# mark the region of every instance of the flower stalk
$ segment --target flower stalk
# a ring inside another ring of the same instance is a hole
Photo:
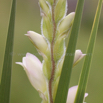
[[[55,67],[54,54],[53,52],[54,50],[53,51],[55,38],[56,30],[56,25],[54,15],[54,11],[56,3],[56,0],[54,0],[52,8],[52,15],[53,29],[53,39],[51,43],[51,55],[52,67],[51,76],[49,82],[49,94],[50,98],[49,96],[50,99],[50,103],[53,103],[52,88],[52,84],[54,77]]]

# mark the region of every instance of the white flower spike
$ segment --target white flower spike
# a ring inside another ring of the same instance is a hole
[[[67,44],[69,40],[69,35],[73,22],[75,16],[75,12],[72,12],[66,16],[67,8],[67,0],[39,0],[39,4],[41,12],[42,18],[41,23],[41,27],[42,35],[39,34],[33,31],[28,31],[25,35],[29,38],[36,48],[38,52],[43,58],[42,64],[37,57],[32,54],[28,53],[26,55],[23,59],[22,62],[16,62],[17,64],[22,65],[33,87],[39,92],[40,96],[43,100],[42,99],[42,103],[54,103],[56,95],[58,84],[61,73],[64,60],[66,54]],[[78,86],[73,86],[75,87],[70,88],[68,94],[67,102],[65,103],[74,103],[74,101],[76,94]],[[74,55],[74,59],[73,66],[74,66],[87,54],[84,54],[80,51],[82,50],[76,50]],[[86,92],[84,97],[85,97],[88,95]]]
[[[68,92],[67,101],[66,103],[74,103],[75,98],[78,87],[79,86],[74,86],[70,88],[69,88]],[[88,95],[88,93],[85,93],[84,99],[85,101],[85,97],[89,96]]]
[[[74,64],[73,63],[74,66],[87,54],[84,54],[80,51],[82,50],[77,50],[75,51]]]
[[[43,73],[42,69],[42,65],[38,58],[32,54],[28,53],[27,53],[25,58],[24,56],[22,62],[16,62],[16,64],[18,64],[24,67],[24,69],[32,85],[37,91],[44,92],[46,89],[46,80]]]

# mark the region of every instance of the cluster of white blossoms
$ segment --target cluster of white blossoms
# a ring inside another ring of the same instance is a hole
[[[43,61],[42,62],[34,55],[29,53],[28,52],[24,58],[23,56],[22,62],[15,62],[20,65],[24,68],[24,69],[33,87],[39,92],[40,96],[42,99],[42,103],[54,103],[57,90],[58,86],[59,79],[60,77],[63,64],[64,58],[66,54],[66,50],[69,39],[69,33],[71,29],[71,28],[75,13],[73,12],[69,14],[66,17],[67,5],[67,1],[65,0],[39,0],[40,7],[42,19],[41,23],[41,27],[42,35],[32,31],[28,31],[25,35],[29,38],[36,48],[39,54],[43,57]],[[78,86],[74,86],[70,88],[69,88],[68,92],[67,101],[66,103],[74,103],[75,98]],[[82,50],[76,50],[74,55],[74,62],[73,66],[74,66],[87,54],[84,54],[80,51]],[[86,92],[84,98],[88,95]]]

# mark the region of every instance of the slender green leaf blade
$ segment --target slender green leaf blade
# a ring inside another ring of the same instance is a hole
[[[6,45],[5,53],[3,66],[2,75],[1,81],[0,96],[0,103],[9,103],[10,99],[10,91],[11,77],[11,73],[12,63],[12,59],[13,45],[14,31],[15,18],[15,14],[16,0],[13,0],[12,5],[11,13],[9,25],[8,32],[7,40]]]
[[[99,0],[99,1],[96,13],[93,25],[91,33],[89,42],[87,50],[87,54],[85,59],[83,67],[80,78],[78,87],[77,94],[75,100],[75,102],[73,103],[83,103],[83,101],[85,93],[87,83],[89,74],[91,61],[93,53],[94,46],[96,38],[98,27],[100,16],[102,5],[102,0]]]
[[[57,91],[56,98],[54,103],[66,103],[67,96],[69,83],[70,81],[71,74],[73,63],[74,55],[77,41],[78,35],[79,30],[81,21],[82,14],[84,2],[84,0],[78,0],[78,4],[77,4],[75,16],[73,25],[71,30],[69,43],[68,46],[66,53],[65,59],[64,61],[63,68],[62,70],[60,79]]]

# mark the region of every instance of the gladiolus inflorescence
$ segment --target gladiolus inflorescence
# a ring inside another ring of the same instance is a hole
[[[39,54],[43,57],[43,61],[42,62],[35,56],[33,54],[27,53],[25,57],[24,56],[22,62],[15,62],[20,65],[24,68],[24,69],[28,77],[30,82],[35,89],[39,92],[40,96],[42,99],[42,103],[54,103],[55,98],[58,86],[59,79],[60,77],[63,64],[64,58],[66,54],[67,43],[69,40],[69,35],[73,21],[75,14],[75,12],[73,12],[69,14],[66,16],[67,8],[67,1],[65,0],[39,0],[40,10],[42,18],[41,23],[41,34],[39,34],[33,31],[28,31],[27,34],[25,34],[30,40],[33,44],[37,50]],[[77,89],[78,86],[74,86],[68,90],[67,103],[73,103],[74,101]],[[70,55],[75,55],[74,58],[74,62],[73,66],[74,66],[87,54],[84,54],[80,51],[82,50],[77,50],[76,49],[75,54],[67,54]],[[87,94],[87,92],[85,95],[86,98]]]

